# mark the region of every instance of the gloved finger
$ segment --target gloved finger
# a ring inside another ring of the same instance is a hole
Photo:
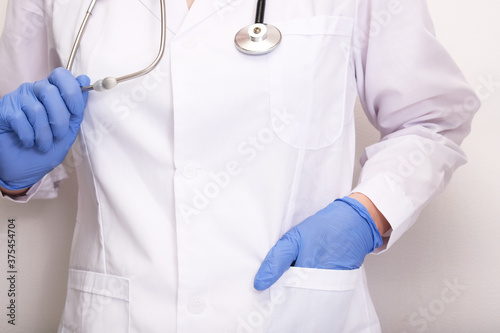
[[[9,125],[12,130],[17,136],[21,143],[24,147],[29,148],[34,145],[35,139],[34,131],[24,112],[16,112],[9,117]]]
[[[300,250],[300,235],[295,227],[283,236],[269,252],[260,267],[254,279],[254,289],[261,291],[267,289],[275,283],[292,264],[296,259]]]
[[[68,137],[69,140],[73,140],[77,138],[76,137],[80,129],[81,124],[83,120],[83,114],[79,115],[72,115],[70,121],[70,127]]]
[[[39,101],[33,101],[21,107],[31,125],[34,135],[34,139],[36,147],[42,152],[48,152],[53,144],[53,137],[51,127],[50,127],[45,107]]]
[[[67,108],[71,114],[75,115],[82,114],[85,108],[86,101],[84,99],[81,89],[81,85],[80,81],[74,78],[70,71],[63,68],[57,68],[48,76],[48,81],[59,89],[60,94]]]
[[[78,133],[80,129],[81,123],[82,123],[84,114],[80,113],[81,114],[71,115],[70,120],[70,136],[69,141],[73,142],[75,140]],[[76,78],[76,79],[82,88],[83,87],[90,85],[90,79],[89,77],[85,75],[81,75]],[[83,99],[86,107],[89,92],[84,92],[83,95]]]
[[[85,87],[90,85],[91,81],[89,77],[85,75],[81,75],[76,78],[76,79],[80,85],[80,87]],[[87,101],[89,92],[87,91],[83,93],[83,98],[85,106],[86,106]]]
[[[50,125],[51,134],[54,138],[59,139],[63,138],[68,133],[70,115],[58,88],[47,80],[44,80],[34,83],[33,91],[38,100],[42,103],[45,108],[46,116]]]

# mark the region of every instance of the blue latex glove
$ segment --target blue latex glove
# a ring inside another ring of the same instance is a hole
[[[24,83],[16,90],[4,96],[0,101],[0,187],[11,190],[18,190],[27,188],[32,186],[63,161],[75,140],[81,124],[89,93],[81,93],[81,87],[90,84],[90,79],[86,76],[81,76],[75,79],[70,72],[62,68],[56,68],[48,78],[34,83]]]
[[[382,238],[373,220],[365,207],[358,201],[348,197],[336,200],[325,208],[296,226],[286,233],[268,253],[255,278],[254,287],[258,290],[265,290],[275,283],[294,262],[296,267],[341,270],[347,270],[360,268],[366,255],[382,244]]]

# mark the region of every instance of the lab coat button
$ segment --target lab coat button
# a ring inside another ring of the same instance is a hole
[[[201,301],[192,301],[188,306],[188,310],[193,314],[199,314],[203,313],[206,307],[206,303]]]
[[[198,175],[198,169],[196,166],[192,165],[186,165],[183,169],[182,167],[181,173],[185,178],[189,179],[193,179],[197,177]]]

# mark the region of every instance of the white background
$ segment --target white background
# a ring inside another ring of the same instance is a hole
[[[438,37],[457,61],[472,85],[480,92],[483,106],[474,120],[472,133],[463,146],[469,158],[469,163],[458,170],[447,190],[425,210],[416,225],[388,252],[378,256],[369,256],[366,261],[372,295],[385,332],[408,333],[414,332],[493,333],[500,332],[500,218],[500,87],[500,4],[498,0],[435,0],[429,4],[435,23]],[[65,297],[67,263],[76,211],[76,183],[73,176],[62,186],[59,199],[48,201],[35,201],[25,205],[17,205],[4,200],[0,202],[0,332],[39,333],[56,332]],[[16,327],[7,324],[7,292],[6,241],[7,219],[14,217],[17,221],[18,265]],[[378,134],[367,122],[362,111],[358,109],[358,157],[364,147],[378,139]],[[6,0],[0,0],[0,13],[4,15]],[[0,16],[0,26],[3,26],[3,16]]]

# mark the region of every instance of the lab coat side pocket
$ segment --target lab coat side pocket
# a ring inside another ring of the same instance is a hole
[[[357,288],[363,288],[362,273],[361,269],[351,270],[332,270],[291,267],[271,288],[270,292],[271,302],[275,307],[267,326],[266,333],[327,333],[366,332],[365,328],[369,326],[369,317],[366,310],[366,303],[355,296]]]
[[[270,114],[272,126],[276,134],[280,139],[294,148],[305,149],[321,149],[332,145],[341,135],[344,127],[345,109],[348,88],[347,84],[352,31],[354,26],[353,19],[348,17],[326,16],[318,16],[275,23],[282,33],[282,42],[275,50],[267,55],[269,73],[270,107]]]
[[[129,332],[129,280],[121,277],[71,269],[68,278],[68,287],[65,307],[59,329],[59,333],[84,333],[88,332],[97,333],[101,333],[116,332],[125,333]]]

